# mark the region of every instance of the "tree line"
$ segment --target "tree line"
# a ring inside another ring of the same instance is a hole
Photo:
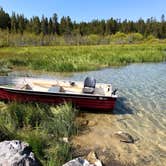
[[[58,23],[58,18],[57,14],[53,14],[53,16],[49,18],[48,18],[43,15],[41,19],[37,16],[35,16],[29,19],[25,18],[23,14],[16,14],[14,11],[11,16],[2,9],[4,8],[0,8],[0,28],[3,29],[7,29],[11,32],[18,33],[24,33],[25,31],[37,34],[37,35],[41,33],[45,35],[49,34],[66,35],[70,35],[79,34],[82,36],[93,34],[104,35],[109,35],[114,34],[118,32],[129,33],[136,32],[140,33],[145,36],[152,35],[153,35],[158,38],[166,38],[166,23],[164,13],[161,17],[161,20],[159,21],[152,17],[147,19],[145,22],[141,17],[138,21],[132,21],[125,19],[127,20],[122,21],[118,19],[111,18],[107,20],[93,20],[90,22],[85,22],[75,23],[77,22],[70,20],[72,19],[68,16],[66,17],[62,17]]]
[[[42,37],[47,36],[61,36],[65,38],[65,41],[68,41],[74,38],[74,40],[81,38],[85,41],[84,37],[91,36],[92,40],[96,40],[96,36],[104,37],[105,41],[107,36],[116,35],[123,39],[125,34],[137,33],[137,34],[141,35],[145,38],[151,35],[152,36],[159,39],[166,39],[166,22],[164,13],[161,16],[161,20],[157,20],[153,17],[147,19],[146,21],[141,18],[136,21],[126,20],[128,19],[122,21],[118,19],[111,18],[107,20],[93,20],[90,22],[83,22],[77,23],[76,21],[72,21],[68,15],[67,17],[63,16],[58,22],[58,16],[55,12],[52,17],[48,18],[43,15],[40,19],[38,16],[34,16],[28,20],[23,14],[16,14],[14,11],[11,16],[1,7],[0,10],[0,28],[1,32],[5,30],[10,34],[18,34],[23,35],[26,33],[33,34],[37,36],[42,34]]]

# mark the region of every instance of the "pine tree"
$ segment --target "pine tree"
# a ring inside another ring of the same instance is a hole
[[[56,13],[54,13],[52,18],[53,28],[53,34],[58,34],[59,36],[60,33],[59,28],[58,17]]]
[[[41,33],[41,25],[40,20],[38,16],[34,16],[36,17],[33,17],[31,22],[32,26],[31,24],[32,28],[32,32],[36,34],[37,35]]]
[[[49,34],[48,33],[48,21],[47,17],[45,18],[43,14],[41,22],[41,31],[43,35]]]
[[[17,20],[15,12],[13,12],[11,18],[11,31],[15,33],[17,32],[18,26]]]
[[[53,23],[51,18],[50,17],[48,24],[48,34],[52,34],[53,32]]]
[[[10,29],[11,24],[10,23],[10,19],[9,14],[4,11],[3,8],[0,7],[0,28],[5,29]]]
[[[18,26],[18,30],[22,35],[24,31],[26,26],[25,23],[24,15],[17,15]]]

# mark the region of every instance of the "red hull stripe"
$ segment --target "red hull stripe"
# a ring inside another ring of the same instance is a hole
[[[116,98],[110,97],[93,96],[87,95],[68,94],[51,93],[45,92],[36,92],[32,91],[16,90],[10,89],[0,88],[0,99],[11,101],[28,102],[37,102],[55,104],[59,104],[65,102],[70,102],[77,106],[77,107],[91,109],[109,110],[113,109],[115,104]]]

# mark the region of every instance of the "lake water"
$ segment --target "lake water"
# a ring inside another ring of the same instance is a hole
[[[38,75],[38,77],[55,78],[59,78],[75,80],[84,80],[86,76],[92,76],[96,78],[97,82],[112,83],[113,87],[118,89],[119,98],[117,101],[116,106],[112,114],[96,113],[84,113],[84,119],[96,122],[96,125],[89,126],[90,131],[77,136],[73,142],[80,145],[80,148],[88,148],[93,150],[100,149],[102,150],[103,154],[109,150],[114,153],[116,159],[126,162],[131,162],[137,165],[143,165],[162,166],[166,165],[166,63],[159,63],[155,64],[151,63],[149,64],[132,64],[127,66],[116,68],[108,68],[96,71],[76,73],[70,75],[62,76],[44,74]],[[124,131],[130,133],[135,138],[139,140],[134,144],[128,144],[117,141],[114,138],[113,134],[118,131]],[[18,72],[13,72],[12,75],[19,75]],[[27,75],[34,76],[31,72]]]

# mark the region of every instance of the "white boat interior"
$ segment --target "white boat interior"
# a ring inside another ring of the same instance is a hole
[[[116,97],[116,95],[112,89],[112,85],[111,84],[97,83],[95,81],[94,86],[88,87],[85,86],[85,82],[72,81],[60,80],[43,79],[35,78],[30,78],[26,77],[28,78],[18,78],[14,80],[14,84],[12,86],[8,86],[8,88],[16,89],[21,90],[29,90],[43,92],[63,93],[84,94],[92,95],[109,96]]]

